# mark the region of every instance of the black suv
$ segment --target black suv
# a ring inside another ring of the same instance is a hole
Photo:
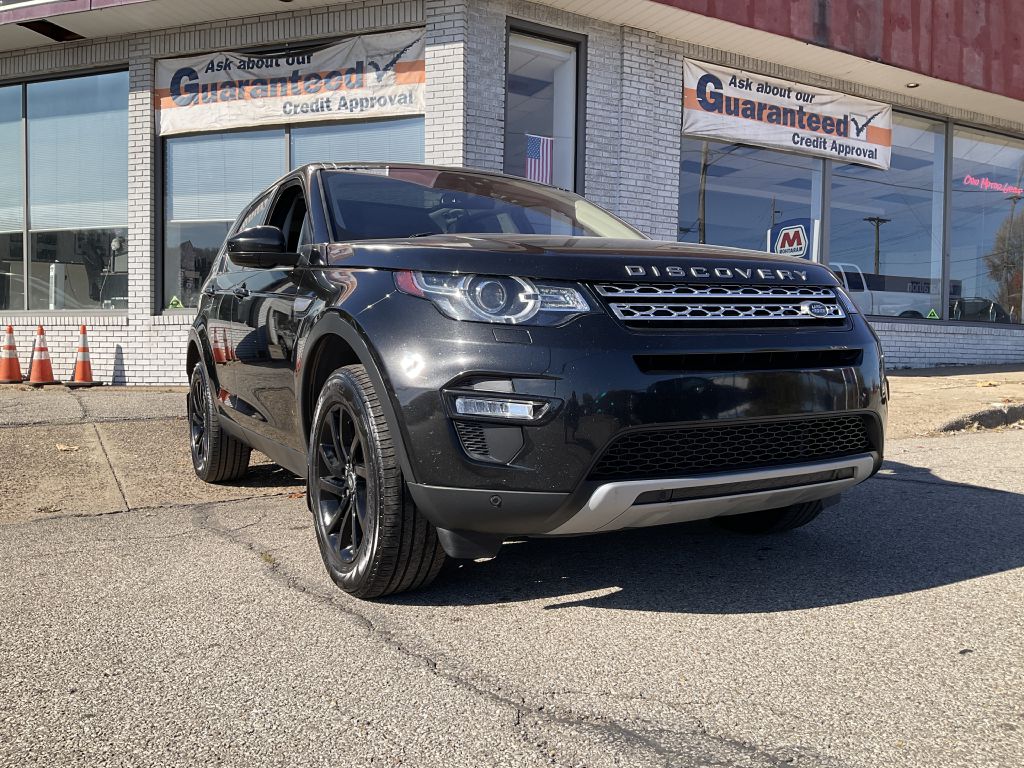
[[[513,177],[461,169],[406,165],[316,165],[299,168],[262,193],[236,220],[203,291],[187,354],[192,458],[198,476],[209,482],[233,481],[245,473],[252,447],[307,480],[307,496],[326,569],[342,590],[372,598],[421,586],[433,580],[446,558],[494,557],[506,537],[575,535],[709,518],[739,532],[778,532],[808,523],[841,491],[870,477],[881,463],[888,387],[878,340],[828,269],[806,261],[747,251],[649,240],[625,223],[576,195]]]

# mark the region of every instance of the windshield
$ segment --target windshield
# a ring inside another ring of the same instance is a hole
[[[324,171],[322,177],[334,232],[337,240],[394,239],[449,234],[507,234],[589,236],[634,239],[646,239],[642,234],[609,213],[576,195],[526,181],[465,172],[423,168],[389,167],[348,171]]]

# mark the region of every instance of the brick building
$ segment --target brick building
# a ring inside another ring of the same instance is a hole
[[[0,0],[0,324],[13,323],[23,352],[37,323],[45,324],[58,376],[69,370],[78,324],[90,325],[94,369],[103,380],[136,384],[184,383],[185,336],[205,271],[230,223],[248,199],[291,165],[310,160],[393,160],[472,166],[523,175],[537,145],[551,147],[550,182],[582,192],[656,238],[773,249],[799,229],[807,238],[800,253],[836,268],[878,330],[892,366],[1022,361],[1021,286],[1024,248],[1024,22],[1009,0],[969,3],[962,0],[716,3],[705,0],[366,0],[329,4],[316,0]],[[298,65],[352,39],[384,47],[415,38],[421,46],[424,77],[417,98],[392,114],[357,111],[247,118],[226,103],[216,120],[171,128],[161,114],[187,102],[191,75],[168,88],[160,72],[182,72],[188,60],[213,61],[219,52]],[[685,62],[829,99],[854,99],[890,116],[885,167],[735,136],[683,130]]]

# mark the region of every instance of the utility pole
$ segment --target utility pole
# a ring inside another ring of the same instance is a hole
[[[781,210],[776,208],[776,197],[773,195],[771,198],[770,208],[771,218],[771,227],[775,226],[777,219],[777,215],[782,213]]]
[[[708,141],[702,141],[702,154],[698,193],[698,243],[702,244],[706,243],[706,191],[709,150]]]
[[[866,217],[862,220],[873,224],[875,232],[874,237],[874,274],[880,274],[880,227],[884,224],[891,222],[891,219],[877,216],[872,217]]]

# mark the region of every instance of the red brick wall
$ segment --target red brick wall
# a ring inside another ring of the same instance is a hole
[[[734,0],[654,0],[664,4],[784,36],[1024,101],[1024,5],[1018,0],[755,0],[746,3]]]

